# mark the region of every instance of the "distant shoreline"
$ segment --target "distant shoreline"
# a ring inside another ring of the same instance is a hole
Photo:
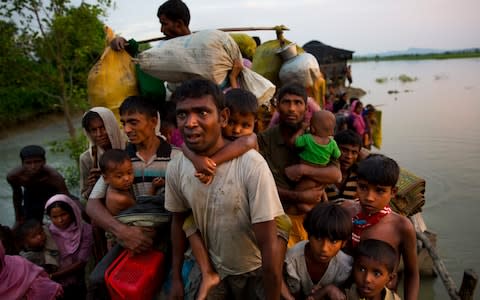
[[[473,51],[459,51],[457,52],[453,51],[449,51],[441,53],[419,54],[392,55],[392,56],[365,56],[353,57],[352,62],[377,61],[384,61],[407,60],[418,60],[441,59],[453,59],[472,58],[476,58],[480,57],[480,49]]]

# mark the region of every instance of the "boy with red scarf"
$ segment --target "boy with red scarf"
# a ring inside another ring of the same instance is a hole
[[[416,237],[415,231],[413,226],[409,219],[392,211],[389,205],[391,198],[394,197],[397,191],[396,185],[399,175],[400,170],[398,164],[392,159],[380,154],[372,154],[359,163],[357,172],[358,178],[357,192],[359,200],[352,203],[350,208],[353,210],[353,230],[351,247],[355,248],[361,240],[372,239],[381,240],[389,244],[396,250],[399,262],[401,256],[405,265],[404,274],[404,299],[417,299],[419,288],[419,273],[417,264]]]

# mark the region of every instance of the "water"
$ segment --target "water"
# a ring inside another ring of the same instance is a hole
[[[449,271],[459,287],[464,269],[471,268],[480,273],[480,257],[476,252],[480,245],[480,226],[475,225],[476,218],[480,215],[480,205],[476,196],[480,194],[480,186],[476,182],[480,169],[480,81],[480,59],[458,59],[456,60],[445,60],[353,63],[352,68],[355,86],[365,89],[368,94],[361,99],[365,104],[372,103],[383,111],[383,145],[381,152],[394,158],[404,167],[426,179],[427,183],[424,217],[429,229],[438,235],[437,248]],[[20,148],[27,144],[38,144],[46,146],[49,141],[67,138],[67,131],[62,121],[22,133],[0,140],[0,149],[2,149],[2,162],[0,166],[0,173],[5,178],[6,173],[20,162],[18,155]],[[14,221],[10,187],[4,178],[0,182],[0,223],[12,225]],[[422,277],[421,286],[421,299],[449,299],[445,289],[439,278],[429,280]],[[402,74],[417,78],[415,82],[405,83],[390,79],[386,83],[378,84],[374,79],[385,77],[397,77]],[[61,155],[57,155],[47,152],[47,162],[55,167],[61,166],[67,160]],[[398,90],[399,94],[388,94],[388,90]]]
[[[354,85],[364,89],[368,92],[362,99],[364,105],[370,103],[378,106],[383,112],[383,146],[381,152],[397,160],[399,164],[426,179],[426,202],[423,212],[424,218],[429,229],[437,234],[437,249],[459,289],[464,269],[471,268],[480,273],[480,257],[477,252],[480,246],[480,226],[475,225],[480,209],[478,198],[480,187],[476,181],[477,177],[480,172],[480,112],[480,59],[458,59],[456,60],[438,60],[353,63],[352,68],[354,79]],[[439,278],[432,280],[421,280],[422,299],[450,299]],[[390,79],[403,74],[418,80],[407,83]],[[385,77],[389,78],[385,83],[379,84],[374,80]],[[399,94],[387,94],[395,89]]]
[[[27,145],[34,144],[39,145],[45,148],[47,152],[46,157],[48,164],[57,169],[60,167],[70,163],[68,158],[63,153],[53,153],[49,151],[49,143],[53,141],[64,140],[68,138],[67,128],[63,119],[55,118],[46,120],[40,120],[33,130],[22,130],[14,134],[9,134],[9,136],[0,140],[1,157],[0,170],[0,224],[5,225],[13,225],[15,220],[12,198],[12,191],[10,186],[6,180],[6,176],[9,171],[22,163],[19,156],[20,149]],[[80,119],[75,119],[76,124],[80,124]]]

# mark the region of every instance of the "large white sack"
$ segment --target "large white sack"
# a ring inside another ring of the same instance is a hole
[[[245,67],[240,74],[239,79],[241,88],[242,88],[251,92],[256,96],[259,105],[266,104],[273,96],[275,92],[276,88],[274,84],[264,77],[257,73]]]
[[[282,84],[285,84],[293,82],[297,82],[301,84],[306,87],[310,87],[314,85],[322,76],[318,62],[312,54],[304,52],[290,59],[283,63],[280,69],[279,74],[279,78]]]
[[[228,72],[232,69],[234,60],[242,58],[241,53],[238,46],[228,33],[216,30],[203,30],[192,34],[167,40],[161,43],[158,47],[149,49],[140,53],[137,60],[140,66],[143,71],[162,80],[170,82],[179,82],[190,79],[199,78],[209,79],[218,84],[222,83],[227,77]]]

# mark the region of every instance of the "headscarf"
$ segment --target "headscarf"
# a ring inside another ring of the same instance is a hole
[[[89,110],[98,113],[104,124],[105,129],[109,138],[113,150],[114,149],[125,149],[126,143],[126,139],[124,133],[121,131],[114,114],[110,109],[103,107],[94,107]],[[105,150],[95,145],[93,137],[91,137],[87,130],[83,128],[84,132],[87,137],[89,141],[89,151],[88,149],[93,162],[92,147],[96,146],[97,150],[97,157],[101,157],[101,156]],[[83,117],[88,113],[87,111]],[[92,166],[95,168],[98,166]]]
[[[59,228],[52,223],[48,227],[52,236],[58,246],[60,254],[60,266],[73,262],[65,262],[66,258],[75,254],[78,250],[82,242],[82,238],[87,234],[91,235],[92,229],[90,224],[83,222],[81,210],[78,204],[68,196],[61,194],[57,194],[49,199],[45,205],[45,209],[55,202],[63,202],[69,205],[72,209],[74,213],[74,219],[68,228],[62,229]]]
[[[352,116],[353,120],[352,124],[356,132],[362,136],[364,135],[366,128],[366,124],[364,120],[362,115],[355,112],[356,107],[362,103],[358,100],[355,100],[351,103],[350,108],[350,115]]]
[[[355,113],[355,110],[357,106],[360,102],[359,100],[355,100],[351,103],[350,107],[350,111],[351,113]]]
[[[47,273],[40,267],[19,256],[13,256],[5,255],[5,250],[2,243],[0,241],[0,294],[3,299],[8,299],[17,300],[26,298],[27,299],[43,299],[48,300],[55,299],[61,290],[61,285],[49,279]]]

